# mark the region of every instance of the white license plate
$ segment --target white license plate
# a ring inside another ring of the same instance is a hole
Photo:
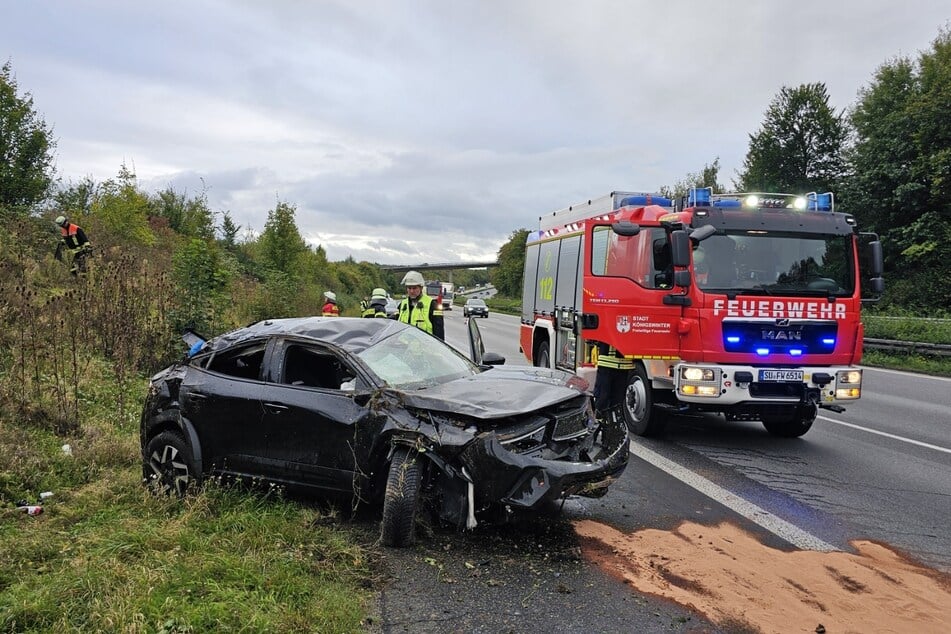
[[[759,382],[803,382],[803,370],[759,370]]]

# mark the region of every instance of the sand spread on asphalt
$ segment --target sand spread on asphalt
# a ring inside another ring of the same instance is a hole
[[[951,576],[923,566],[871,540],[851,542],[856,554],[844,552],[784,551],[762,545],[753,535],[727,523],[709,527],[686,521],[672,531],[647,529],[627,534],[593,520],[574,521],[585,557],[640,592],[667,598],[699,612],[724,629],[759,631],[764,633],[825,632],[829,634],[877,632],[951,633]]]

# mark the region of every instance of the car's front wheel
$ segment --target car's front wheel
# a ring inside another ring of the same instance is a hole
[[[419,503],[422,474],[418,451],[404,447],[398,447],[394,450],[385,490],[381,531],[381,538],[384,545],[396,547],[411,545],[415,540],[415,528],[416,514]]]
[[[190,487],[198,484],[200,479],[190,447],[179,433],[172,431],[165,431],[152,438],[147,445],[144,459],[143,472],[147,484],[166,494],[174,494],[180,497],[184,496]]]

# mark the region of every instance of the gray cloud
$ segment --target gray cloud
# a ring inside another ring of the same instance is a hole
[[[721,157],[721,181],[729,185],[744,158],[749,134],[758,128],[769,102],[782,86],[824,80],[836,108],[847,108],[883,61],[927,48],[951,14],[945,1],[922,0],[909,7],[877,0],[832,3],[804,0],[793,5],[743,0],[727,4],[674,2],[464,1],[272,2],[197,0],[142,5],[103,0],[79,3],[1,0],[4,18],[0,26],[0,57],[11,60],[19,82],[59,137],[57,168],[65,179],[114,177],[121,163],[133,166],[145,188],[205,191],[214,210],[227,211],[243,226],[259,232],[278,200],[294,204],[302,234],[313,244],[322,244],[330,257],[387,262],[459,260],[492,257],[514,229],[532,227],[540,214],[616,189],[658,189]]]

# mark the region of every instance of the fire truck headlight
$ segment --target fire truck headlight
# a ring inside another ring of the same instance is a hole
[[[793,202],[793,208],[797,210],[805,210],[807,205],[806,197],[796,197]]]
[[[838,385],[860,385],[862,381],[862,370],[844,370],[837,372],[837,377],[836,377]]]
[[[837,387],[835,393],[836,399],[848,400],[861,398],[862,370],[841,370],[836,373],[836,377]]]
[[[715,374],[713,369],[709,368],[687,367],[682,368],[682,378],[688,381],[715,381]]]
[[[745,198],[743,202],[746,207],[754,208],[759,206],[759,197],[755,195],[750,195]]]
[[[678,389],[681,394],[689,396],[716,397],[720,395],[720,371],[716,368],[689,366],[682,366],[680,370],[679,384]]]

